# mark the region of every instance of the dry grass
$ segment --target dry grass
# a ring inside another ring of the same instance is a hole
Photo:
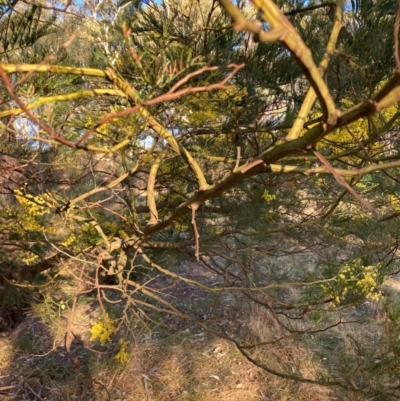
[[[301,337],[293,336],[290,339],[290,334],[279,325],[276,320],[268,310],[258,307],[254,307],[250,316],[249,325],[251,331],[255,337],[254,342],[273,342],[270,344],[258,347],[252,352],[252,356],[272,369],[276,371],[299,376],[309,379],[315,380],[326,372],[322,365],[315,359],[315,349],[312,349]],[[316,400],[325,401],[332,400],[332,390],[329,388],[311,384],[297,382],[272,375],[268,375],[268,385],[265,392],[266,399],[281,401],[312,401]],[[296,328],[299,330],[304,329],[305,323],[300,321]],[[272,341],[286,336],[286,339],[275,342]]]
[[[231,343],[187,327],[172,335],[158,337],[139,330],[129,337],[129,360],[124,366],[114,360],[115,351],[108,355],[92,354],[85,350],[83,344],[74,344],[69,348],[68,356],[62,346],[54,349],[54,337],[46,325],[37,319],[19,331],[19,338],[8,343],[10,348],[14,344],[14,349],[0,373],[9,377],[3,384],[21,386],[23,379],[32,375],[39,378],[48,401],[75,400],[101,400],[170,401],[186,400],[191,401],[254,401],[259,400],[282,401],[330,400],[328,389],[287,381],[266,373],[246,360]],[[281,370],[289,365],[301,369],[304,375],[311,377],[315,370],[309,350],[294,343],[286,342],[280,345],[258,350],[255,356],[269,360],[271,367]],[[255,336],[268,340],[276,333],[277,328],[259,311],[254,310],[250,322],[250,327]],[[86,313],[86,326],[81,326],[80,338],[87,344],[90,321],[86,307],[76,308],[73,322],[81,322]],[[18,400],[13,393],[2,400]],[[32,337],[39,336],[41,340],[40,344]],[[33,334],[31,330],[32,324],[36,327]],[[31,356],[39,352],[44,356]],[[53,331],[58,334],[59,329]]]
[[[25,399],[35,399],[24,386],[26,378],[37,378],[42,386],[42,398],[48,401],[108,401],[112,400],[159,401],[309,401],[363,400],[386,401],[385,396],[372,398],[360,393],[297,382],[269,374],[250,363],[231,343],[206,333],[186,323],[168,329],[157,327],[151,334],[139,325],[127,334],[121,332],[102,348],[91,342],[89,330],[99,315],[93,301],[85,300],[71,309],[60,310],[60,303],[38,304],[27,318],[6,338],[0,338],[0,401],[19,401]],[[244,328],[241,340],[246,343],[267,342],[284,337],[280,341],[255,348],[250,355],[275,370],[312,379],[324,377],[347,377],[350,384],[364,388],[377,388],[377,378],[384,384],[392,378],[368,368],[369,357],[373,362],[374,354],[368,355],[366,350],[385,349],[383,327],[386,316],[382,302],[365,304],[361,310],[349,310],[341,316],[345,319],[359,319],[364,322],[369,320],[367,333],[364,325],[338,325],[327,332],[299,337],[295,335],[288,337],[288,333],[265,308],[254,307],[244,316],[237,317]],[[122,334],[128,341],[128,361],[123,365],[114,358],[119,349],[118,340]],[[400,286],[396,280],[389,280],[385,285],[385,291],[397,299]],[[291,324],[293,329],[303,330],[315,322],[310,316]],[[64,341],[64,333],[67,328],[76,335]],[[1,392],[1,386],[15,386],[9,391]],[[325,321],[332,322],[338,317],[334,314]],[[96,353],[87,348],[96,348]]]
[[[149,387],[154,401],[191,400],[201,401],[212,400],[230,400],[234,401],[249,400],[262,400],[262,387],[259,381],[264,374],[247,361],[229,344],[220,340],[213,340],[204,336],[191,337],[186,331],[185,336],[179,335],[167,340],[172,343],[168,346],[153,342],[151,347],[147,341],[147,348],[144,353],[143,347],[134,347],[131,360],[115,381],[115,387],[131,395],[131,400],[146,400],[146,395],[143,379],[145,375],[149,380]]]
[[[119,399],[143,401],[149,399],[153,401],[194,400],[198,401],[215,400],[239,401],[246,400],[262,400],[263,388],[265,374],[243,358],[231,344],[205,335],[193,335],[186,330],[167,338],[157,340],[141,331],[131,338],[129,348],[130,360],[124,365],[117,363],[114,358],[115,353],[108,355],[83,355],[84,349],[77,346],[69,351],[69,357],[65,357],[65,349],[57,348],[45,356],[33,356],[35,349],[19,349],[16,341],[11,358],[4,362],[0,374],[2,378],[2,385],[13,385],[16,389],[0,400],[17,400],[24,399],[20,391],[26,378],[34,376],[39,379],[47,399],[52,401],[71,400],[115,400]]]

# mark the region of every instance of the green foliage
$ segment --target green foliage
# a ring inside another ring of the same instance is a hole
[[[387,315],[387,319],[385,323],[385,329],[388,340],[389,348],[387,352],[386,358],[391,359],[390,364],[397,372],[400,368],[400,309],[397,300],[393,298],[389,298],[385,305]]]
[[[56,18],[55,13],[45,15],[46,13],[40,5],[25,5],[18,4],[18,1],[5,1],[0,6],[0,44],[1,42],[0,53],[3,54],[17,49],[29,47],[36,43],[38,39],[54,31],[53,24]]]
[[[334,5],[276,2],[288,16],[283,25],[274,28],[271,9],[257,25],[272,34],[284,30],[273,43],[259,43],[239,20],[233,25],[227,8],[216,1],[86,1],[82,10],[75,6],[69,15],[54,8],[15,2],[0,2],[1,69],[4,85],[0,87],[0,141],[3,170],[0,185],[11,198],[0,198],[4,207],[0,210],[1,282],[17,281],[44,272],[40,285],[44,298],[35,308],[45,322],[58,321],[72,309],[69,301],[79,296],[71,290],[65,300],[49,296],[52,281],[61,282],[56,273],[61,267],[78,277],[86,292],[102,297],[103,319],[91,325],[91,340],[104,346],[115,340],[124,322],[128,328],[130,318],[145,325],[166,313],[198,322],[196,312],[205,311],[200,324],[229,333],[217,318],[228,316],[234,293],[241,306],[254,303],[269,309],[276,325],[288,331],[277,339],[331,328],[330,316],[367,301],[377,301],[381,295],[380,286],[388,274],[398,271],[399,153],[398,83],[391,74],[395,66],[393,28],[395,21],[391,2],[357,2],[341,7],[343,28],[327,54],[326,45],[335,26]],[[263,1],[259,10],[241,0],[237,11],[252,25],[271,4]],[[310,86],[319,89],[318,100],[303,117],[298,115]],[[318,85],[310,66],[321,62],[329,53],[330,63],[323,78]],[[121,340],[115,359],[122,365],[129,359],[130,346]],[[209,267],[212,279],[196,264],[180,270],[182,263],[196,257]],[[352,342],[373,366],[375,354],[359,346],[357,338]],[[396,333],[396,308],[391,306],[390,331]],[[179,298],[188,297],[193,288],[203,292],[185,304]],[[330,96],[337,108],[331,117],[325,114]],[[292,137],[292,127],[301,120],[300,132]],[[305,329],[287,319],[304,320]],[[289,39],[298,46],[292,55]],[[114,303],[122,308],[113,316]],[[12,156],[14,165],[2,160]],[[83,267],[78,273],[70,265]],[[240,334],[240,326],[231,331]]]

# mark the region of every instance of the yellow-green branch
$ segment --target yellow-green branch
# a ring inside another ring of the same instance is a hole
[[[94,90],[80,91],[67,94],[50,96],[46,97],[42,97],[37,99],[32,102],[25,105],[25,110],[31,110],[47,104],[53,103],[61,101],[68,101],[77,100],[89,97],[104,96],[113,96],[126,97],[126,94],[119,90],[107,89],[92,89]],[[17,108],[15,109],[7,110],[0,113],[0,118],[9,116],[13,116],[18,115],[26,111],[21,108]]]

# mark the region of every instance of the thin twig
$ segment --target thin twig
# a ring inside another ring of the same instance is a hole
[[[399,46],[399,37],[400,17],[400,0],[399,0],[397,10],[395,22],[394,33],[394,55],[396,63],[397,71],[400,71],[400,67]]]
[[[143,373],[142,377],[144,385],[144,386],[146,393],[147,401],[151,401],[151,393],[148,387],[148,382],[150,382],[149,378],[145,375]]]
[[[337,6],[337,3],[335,2],[328,2],[330,3],[325,3],[304,7],[297,8],[288,12],[286,12],[283,14],[287,16],[294,15],[300,13],[311,11],[315,10],[316,9],[328,7],[332,8]]]
[[[234,172],[238,169],[241,157],[241,148],[239,145],[237,148],[237,155],[235,167],[234,166],[233,172]]]
[[[327,160],[317,151],[313,151],[316,156],[327,169],[329,171],[330,171],[338,183],[343,187],[347,189],[349,193],[361,203],[365,208],[371,212],[377,221],[381,221],[381,217],[376,209],[365,199],[359,194],[347,183],[343,177],[339,175]]]
[[[197,207],[193,205],[191,206],[192,214],[192,218],[191,222],[193,226],[195,239],[195,256],[197,261],[199,261],[199,238],[200,236],[198,230],[196,219],[196,215],[195,215],[197,208]]]
[[[60,8],[53,6],[48,6],[40,3],[40,7],[44,9],[50,10],[63,13],[63,14],[72,15],[79,18],[85,18],[85,16],[76,13],[71,11],[67,11],[72,2],[73,1],[68,1],[64,8]],[[34,6],[38,6],[39,5],[35,2],[26,0],[22,0],[23,3]]]

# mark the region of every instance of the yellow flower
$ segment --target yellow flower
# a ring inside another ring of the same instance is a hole
[[[123,339],[122,339],[119,341],[120,347],[119,351],[115,357],[116,360],[121,364],[126,364],[129,360],[129,354],[126,350],[127,345],[127,341]]]
[[[272,194],[270,194],[266,189],[263,193],[262,198],[264,201],[269,202],[270,202],[276,199],[276,195]]]
[[[106,343],[111,341],[111,336],[115,333],[116,329],[114,324],[112,320],[106,315],[103,321],[100,321],[96,323],[92,326],[90,330],[91,336],[90,340],[93,341],[99,341],[102,346]]]
[[[60,244],[66,247],[68,247],[73,244],[76,240],[76,238],[75,234],[71,233],[73,234],[71,234]]]
[[[39,256],[38,255],[29,253],[27,256],[22,258],[22,260],[26,265],[30,265],[35,263],[39,260]]]
[[[345,303],[352,302],[356,302],[363,299],[379,300],[382,294],[377,288],[379,279],[377,271],[379,269],[379,265],[375,266],[364,266],[361,260],[355,260],[343,266],[340,270],[334,281],[328,286],[322,286],[325,296],[334,299],[332,306],[338,306]]]

